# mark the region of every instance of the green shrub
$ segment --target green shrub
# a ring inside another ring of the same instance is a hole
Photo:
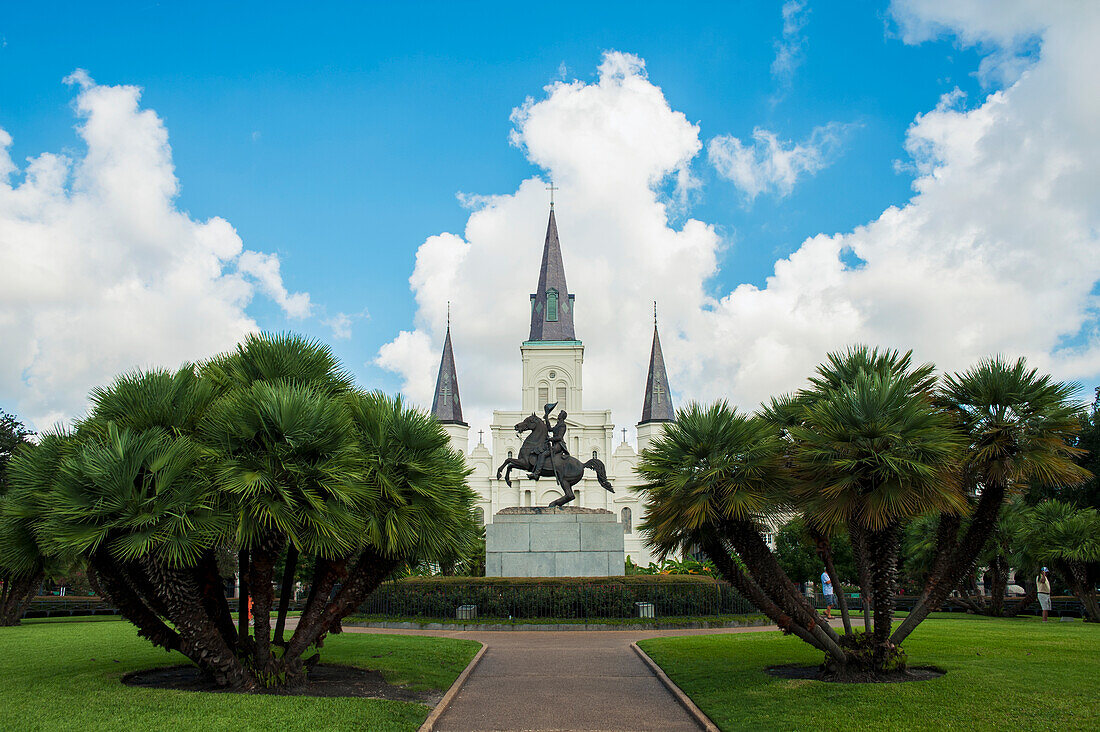
[[[475,605],[479,617],[516,618],[623,618],[635,615],[635,602],[653,603],[657,617],[718,615],[755,612],[755,608],[726,583],[704,576],[666,575],[636,575],[604,578],[487,578],[453,577],[409,578],[386,583],[377,589],[359,609],[359,614],[435,618],[453,618],[459,605]]]

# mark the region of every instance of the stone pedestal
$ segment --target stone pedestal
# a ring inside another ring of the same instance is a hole
[[[486,527],[486,577],[599,577],[623,575],[625,559],[623,527],[613,513],[604,509],[515,507],[502,509]]]

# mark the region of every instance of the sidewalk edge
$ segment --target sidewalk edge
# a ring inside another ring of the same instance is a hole
[[[440,701],[434,708],[422,725],[418,728],[418,732],[433,732],[438,721],[463,686],[474,669],[479,663],[488,648],[487,644],[482,643],[481,647],[474,657],[450,687]]]
[[[630,646],[641,659],[669,691],[680,705],[685,709],[706,732],[720,732],[719,728],[702,711],[634,641]]]

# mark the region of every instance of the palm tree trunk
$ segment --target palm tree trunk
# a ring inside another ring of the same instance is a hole
[[[830,649],[805,628],[796,622],[775,603],[768,596],[751,577],[742,572],[739,566],[731,559],[728,551],[716,537],[703,543],[703,549],[725,579],[747,599],[755,605],[758,609],[775,622],[781,631],[793,634],[817,649],[831,655]],[[834,660],[844,662],[843,651],[841,657]]]
[[[218,628],[219,632],[229,647],[237,648],[238,636],[224,588],[224,582],[218,569],[217,558],[213,550],[207,550],[202,556],[196,569],[196,581],[201,588],[202,596],[202,603],[205,611],[214,621]]]
[[[0,600],[0,627],[9,627],[19,625],[23,616],[33,600],[44,577],[44,573],[40,572],[35,574],[18,576],[4,575],[3,580],[3,596]]]
[[[248,639],[248,620],[249,610],[248,603],[249,595],[248,578],[250,562],[249,549],[241,548],[238,553],[238,646],[244,646]]]
[[[337,581],[347,576],[347,559],[329,560],[318,558],[309,598],[284,654],[284,659],[293,659],[300,658],[307,648],[314,644],[320,635],[320,623],[322,614],[329,601],[329,596]]]
[[[809,632],[819,639],[839,662],[846,663],[847,657],[840,645],[839,636],[806,600],[783,571],[755,526],[750,521],[729,521],[725,525],[728,540],[743,560],[752,578],[771,599]]]
[[[839,643],[839,636],[817,612],[787,576],[764,541],[754,524],[748,521],[730,521],[727,526],[728,538],[742,559],[753,578],[770,597],[806,628],[812,631],[819,629],[835,643]]]
[[[288,546],[282,580],[280,601],[274,634],[274,644],[281,646],[285,646],[284,636],[285,624],[290,598],[294,591],[294,579],[299,559],[299,551],[291,542]]]
[[[1007,589],[1007,581],[1009,569],[1005,558],[999,554],[990,561],[989,575],[991,579],[990,586],[990,614],[995,617],[1001,617],[1004,613],[1004,602]]]
[[[936,570],[930,575],[922,595],[908,616],[894,632],[891,641],[896,645],[900,645],[916,627],[934,610],[938,609],[944,600],[959,584],[966,575],[974,569],[978,556],[995,527],[1006,492],[1004,483],[990,479],[985,485],[969,526],[962,539],[952,548],[943,550],[951,552],[949,556],[937,558]]]
[[[334,599],[323,612],[320,624],[322,633],[341,633],[340,621],[360,607],[367,598],[393,571],[399,563],[396,559],[385,557],[369,548],[361,553],[356,563]]]
[[[192,570],[166,567],[146,556],[142,561],[151,581],[165,601],[170,613],[169,618],[179,633],[180,643],[179,650],[213,678],[218,685],[227,688],[252,689],[256,684],[256,678],[241,662],[234,650],[227,645],[216,625],[206,614],[203,609],[198,587],[195,583]]]
[[[1072,593],[1082,604],[1083,617],[1086,622],[1100,622],[1100,609],[1095,592],[1088,582],[1088,573],[1085,564],[1081,562],[1060,560],[1055,562],[1055,567],[1066,581]]]
[[[284,539],[273,537],[266,537],[252,551],[249,578],[249,589],[253,598],[253,634],[255,646],[253,650],[254,668],[257,673],[267,673],[271,667],[271,627],[270,620],[271,610],[274,603],[274,594],[272,585],[274,574],[274,566]]]
[[[871,552],[870,560],[874,598],[874,619],[872,664],[875,671],[883,671],[890,651],[890,637],[897,584],[897,564],[900,542],[900,532],[898,524],[892,524],[883,529],[868,531],[867,537]]]
[[[866,539],[866,534],[863,528],[853,522],[849,522],[849,535],[852,539],[853,553],[859,579],[861,591],[861,601],[863,612],[864,632],[870,635],[873,631],[872,616],[873,603],[871,593],[871,577],[868,562],[869,552]]]
[[[1037,599],[1037,586],[1033,580],[1027,580],[1025,583],[1025,594],[1005,610],[1005,617],[1015,617],[1021,612],[1034,603]]]
[[[120,565],[103,552],[98,552],[89,559],[89,577],[95,577],[95,585],[99,594],[113,604],[123,617],[138,629],[138,635],[167,650],[175,651],[180,649],[180,635],[167,625],[134,588],[128,574],[121,570]]]

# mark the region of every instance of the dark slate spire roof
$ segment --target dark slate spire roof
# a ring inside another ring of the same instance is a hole
[[[554,212],[551,207],[549,218],[537,290],[531,297],[531,325],[529,341],[575,341],[573,310],[574,297],[568,293]]]
[[[432,413],[439,422],[454,424],[467,425],[463,420],[457,375],[452,347],[449,321],[439,370],[436,383],[432,408]]]
[[[655,321],[651,355],[641,418],[639,425],[654,422],[670,422],[675,420],[675,415],[656,323]]]

